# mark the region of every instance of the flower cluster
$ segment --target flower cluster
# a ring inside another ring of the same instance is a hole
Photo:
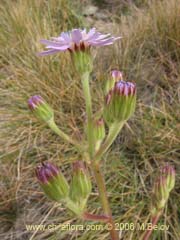
[[[44,56],[66,51],[70,53],[73,65],[80,76],[85,100],[87,119],[85,127],[85,137],[82,143],[67,134],[58,127],[54,120],[54,111],[45,101],[41,96],[37,95],[31,97],[28,102],[28,106],[35,116],[45,122],[61,139],[73,145],[78,154],[82,159],[72,163],[73,167],[71,181],[67,180],[58,167],[51,163],[45,162],[36,168],[36,175],[43,190],[49,198],[58,202],[62,202],[66,207],[79,217],[91,217],[91,219],[97,219],[97,217],[85,212],[87,202],[92,190],[92,184],[89,172],[94,173],[106,218],[99,216],[98,219],[104,219],[110,223],[112,227],[111,232],[111,236],[114,240],[118,239],[118,234],[116,233],[110,209],[108,205],[108,201],[104,183],[103,175],[100,171],[100,166],[99,162],[111,145],[128,119],[131,117],[135,110],[136,104],[136,84],[128,81],[123,81],[122,72],[118,70],[113,70],[110,77],[106,81],[104,92],[104,103],[102,108],[95,113],[92,108],[92,104],[89,78],[92,71],[93,63],[93,58],[91,50],[92,47],[97,47],[111,45],[122,37],[114,37],[109,34],[102,34],[93,28],[88,31],[85,29],[74,29],[71,31],[62,33],[57,37],[53,37],[49,40],[40,40],[46,47],[45,51],[38,54]],[[154,189],[154,201],[153,212],[154,216],[159,216],[159,212],[163,209],[168,199],[169,195],[175,184],[175,169],[168,164],[161,171],[160,176],[156,182]],[[92,171],[88,171],[90,167]]]

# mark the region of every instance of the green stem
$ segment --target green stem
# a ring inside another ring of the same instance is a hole
[[[81,216],[83,213],[83,207],[82,209],[78,206],[80,205],[78,205],[68,198],[63,202],[65,202],[65,206],[70,210],[76,215],[79,217],[81,217]]]
[[[158,212],[156,216],[152,218],[152,228],[147,230],[144,235],[143,238],[143,240],[148,240],[149,239],[151,235],[153,230],[153,225],[154,227],[157,223],[161,215],[161,212],[159,212],[159,214]]]
[[[54,119],[50,119],[52,120],[48,121],[48,124],[51,129],[59,136],[64,140],[69,143],[70,143],[76,147],[81,153],[83,150],[81,145],[71,138],[65,133],[61,130],[59,128],[54,121]]]
[[[112,240],[119,240],[118,233],[115,228],[115,224],[112,217],[112,213],[109,204],[106,189],[105,185],[104,178],[101,173],[99,163],[92,162],[92,166],[94,174],[98,188],[100,198],[105,215],[107,215],[109,218],[108,222],[110,229],[109,227],[110,235]]]
[[[105,141],[101,146],[95,155],[95,157],[94,158],[96,162],[98,162],[106,151],[107,151],[119,133],[125,122],[126,121],[123,121],[119,123],[116,122],[112,124],[109,130],[109,133]]]
[[[89,74],[90,73],[86,72],[81,76],[83,89],[85,100],[86,106],[87,122],[87,135],[89,147],[89,153],[91,158],[92,158],[94,150],[93,136],[92,127],[92,107],[91,98],[89,82]]]

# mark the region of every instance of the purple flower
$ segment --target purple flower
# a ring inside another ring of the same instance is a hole
[[[79,51],[84,51],[92,46],[104,46],[113,44],[116,40],[120,39],[122,37],[114,37],[109,34],[103,34],[99,32],[97,32],[95,28],[93,28],[88,31],[85,29],[74,29],[71,31],[61,33],[60,36],[56,37],[52,37],[51,40],[44,40],[46,39],[41,40],[41,43],[45,44],[48,50],[42,52],[38,54],[42,56],[53,54],[58,52],[62,52],[67,50],[71,52],[81,50]]]

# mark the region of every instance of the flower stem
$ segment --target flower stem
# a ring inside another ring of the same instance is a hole
[[[59,128],[54,121],[54,119],[53,119],[49,121],[48,120],[48,124],[51,129],[59,136],[64,140],[67,142],[72,144],[73,145],[81,152],[83,151],[82,146],[77,142],[73,139],[71,138],[65,133],[60,129]]]
[[[100,162],[99,161],[104,153],[106,152],[113,142],[119,133],[125,122],[126,121],[118,122],[118,123],[116,122],[112,124],[109,130],[109,133],[105,141],[101,146],[95,155],[94,159],[95,159],[96,162]]]
[[[161,212],[159,212],[159,214],[158,212],[156,216],[152,218],[152,228],[151,229],[147,229],[147,230],[144,235],[142,240],[148,240],[151,235],[153,230],[153,226],[155,226],[159,219],[161,215]]]
[[[71,200],[70,198],[66,198],[64,201],[65,206],[75,214],[79,217],[81,217],[81,216],[83,212],[83,206],[82,209],[78,206],[80,205],[78,205]]]
[[[99,164],[100,163],[92,162],[92,167],[96,181],[98,188],[99,194],[101,201],[104,212],[109,218],[108,223],[111,239],[112,240],[119,240],[118,233],[115,229],[115,224],[112,217],[112,213],[109,204],[106,189],[104,179],[101,172]]]
[[[99,215],[93,214],[86,212],[85,212],[82,217],[84,220],[90,220],[94,221],[107,222],[109,221],[109,217],[105,215]]]
[[[82,81],[83,90],[85,98],[86,106],[87,122],[87,135],[89,146],[89,152],[91,159],[94,151],[94,147],[92,131],[92,109],[91,96],[89,82],[89,72],[85,72],[81,77]]]

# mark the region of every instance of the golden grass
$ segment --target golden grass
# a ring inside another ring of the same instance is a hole
[[[0,147],[1,157],[0,207],[0,239],[29,239],[33,233],[25,230],[25,224],[39,224],[46,216],[54,204],[45,197],[38,185],[34,173],[34,168],[40,161],[48,159],[62,167],[68,178],[71,174],[70,163],[78,158],[72,146],[66,144],[52,133],[47,127],[38,122],[29,112],[27,108],[27,100],[29,96],[39,93],[55,108],[57,122],[62,129],[71,134],[78,134],[78,127],[82,134],[84,113],[82,92],[78,77],[73,71],[68,54],[64,54],[43,58],[37,57],[36,53],[42,49],[39,39],[57,35],[61,32],[83,24],[72,6],[71,1],[38,1],[32,0],[30,1],[1,1],[0,10],[1,8],[0,27],[1,33],[0,40],[2,47],[0,51],[1,59],[1,86],[0,104],[1,118]],[[99,107],[99,99],[102,100],[101,92],[95,86],[101,87],[108,73],[107,69],[118,67],[123,70],[125,76],[129,80],[137,82],[138,90],[138,103],[136,112],[114,144],[111,152],[106,154],[103,167],[105,173],[110,202],[116,222],[138,222],[148,221],[148,212],[151,199],[151,190],[156,170],[162,164],[168,161],[175,165],[177,172],[176,188],[172,193],[166,209],[160,222],[171,226],[167,232],[155,231],[152,239],[178,240],[180,236],[179,218],[180,214],[179,155],[179,95],[178,91],[180,78],[180,0],[165,1],[146,1],[148,6],[146,9],[133,8],[131,16],[116,15],[116,30],[115,34],[123,36],[123,40],[115,46],[98,51],[97,62],[92,83],[95,108]],[[32,239],[79,239],[83,240],[100,239],[108,239],[107,231],[94,231],[63,233],[59,231],[55,232],[42,232],[38,231]],[[78,223],[61,205],[62,209],[55,207],[50,213],[50,217],[43,222],[47,224],[56,223],[63,223],[67,221]],[[94,190],[89,202],[89,210],[101,211],[96,188],[94,183]],[[122,239],[139,239],[140,231],[122,231]]]

